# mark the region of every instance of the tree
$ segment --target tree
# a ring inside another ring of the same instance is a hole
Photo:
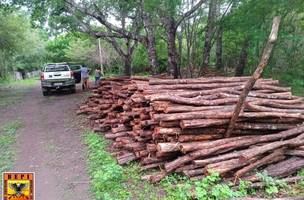
[[[209,0],[209,8],[207,24],[205,30],[205,40],[203,54],[203,60],[202,67],[208,67],[209,65],[210,57],[210,53],[212,46],[212,38],[214,34],[215,28],[216,15],[216,11],[217,7],[216,0]]]
[[[0,78],[5,78],[10,71],[14,70],[25,71],[30,71],[39,68],[44,61],[44,38],[44,34],[40,30],[32,29],[29,22],[28,18],[24,16],[24,13],[15,11],[14,9],[0,9]]]
[[[178,10],[178,6],[180,6],[181,2],[179,1],[175,1],[169,0],[171,1],[160,2],[163,4],[158,4],[161,6],[160,11],[160,16],[167,35],[168,57],[168,65],[170,66],[170,70],[172,70],[174,78],[178,78],[180,75],[180,71],[178,67],[178,55],[175,40],[176,42],[176,37],[177,29],[184,20],[192,16],[192,14],[207,0],[201,0],[196,3],[191,9],[186,12],[179,15],[177,12]]]

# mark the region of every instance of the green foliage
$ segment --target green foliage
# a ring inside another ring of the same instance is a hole
[[[263,173],[257,173],[257,175],[259,178],[263,183],[264,184],[264,188],[266,195],[271,196],[273,196],[279,193],[280,189],[285,188],[289,187],[288,186],[284,181],[273,178],[269,176],[268,176],[266,172],[261,172]]]
[[[183,176],[174,175],[166,177],[161,184],[164,188],[167,194],[165,199],[170,200],[180,200],[193,199],[193,198],[201,200],[219,200],[230,199],[236,197],[240,197],[247,196],[249,190],[248,187],[248,183],[242,182],[237,191],[232,188],[232,184],[227,184],[221,183],[222,181],[218,173],[210,173],[212,174],[200,180],[196,181],[192,181],[187,178]]]
[[[46,44],[47,58],[48,62],[65,62],[70,61],[68,57],[66,55],[66,51],[68,50],[70,42],[71,42],[72,38],[72,36],[62,36],[64,35],[57,37],[52,40],[48,41],[47,46]]]
[[[299,171],[297,175],[299,176],[303,176],[304,178],[304,169],[303,169]],[[304,180],[301,180],[299,183],[299,184],[303,191],[304,189]],[[303,192],[304,194],[304,191]]]
[[[39,79],[39,77],[33,77],[35,78],[31,78],[20,80],[13,80],[9,78],[10,79],[4,79],[0,80],[0,87],[5,88],[11,88],[18,89],[24,87],[35,86],[33,85],[37,84],[37,82]]]
[[[192,197],[192,195],[191,190],[192,186],[191,182],[187,177],[181,176],[174,174],[175,175],[168,176],[163,180],[162,180],[161,184],[164,189],[166,193],[166,197],[163,199],[170,200],[182,200],[191,199]]]
[[[125,188],[125,186],[123,183],[126,179],[123,173],[123,170],[121,166],[117,165],[115,159],[109,155],[106,151],[107,142],[98,135],[93,133],[87,132],[85,138],[85,142],[88,147],[88,157],[89,173],[91,177],[91,188],[95,195],[95,198],[99,200],[103,199],[107,200],[114,199],[112,200],[119,199],[127,199],[130,194]]]
[[[22,127],[22,123],[19,121],[13,121],[4,125],[0,130],[0,158],[1,156],[0,163],[0,173],[10,170],[12,166],[15,159],[15,150],[13,146],[15,144],[16,140],[16,133],[18,129]]]
[[[104,138],[97,134],[86,130],[85,137],[85,143],[88,148],[87,160],[88,158],[88,168],[91,179],[91,189],[93,193],[96,200],[114,200],[137,199],[141,200],[150,199],[156,199],[158,188],[147,182],[141,180],[141,176],[140,167],[136,164],[130,164],[124,167],[118,165],[116,161],[106,150],[108,146],[108,142]]]
[[[133,58],[132,61],[133,69],[134,73],[140,72],[142,71],[149,66],[149,63],[148,56],[146,48],[142,45],[138,45],[134,52]]]
[[[88,65],[93,65],[97,63],[98,63],[97,45],[91,40],[87,38],[76,38],[70,41],[68,46],[65,50],[64,48],[64,54],[68,59],[72,61],[84,63]]]
[[[21,12],[7,12],[0,9],[0,78],[5,78],[11,70],[26,71],[30,71],[39,68],[44,61],[44,43],[45,37],[41,31],[36,29],[31,28],[29,19]]]

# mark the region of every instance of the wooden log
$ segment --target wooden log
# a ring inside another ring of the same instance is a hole
[[[149,152],[146,150],[141,150],[139,151],[135,151],[134,153],[136,157],[136,158],[145,157],[149,155]]]
[[[181,135],[178,137],[178,141],[181,142],[185,142],[198,141],[211,140],[223,138],[223,135],[221,134],[211,134],[205,135],[205,134],[203,135]]]
[[[243,108],[243,105],[250,91],[254,86],[257,81],[260,77],[264,69],[267,65],[269,59],[274,45],[277,39],[280,21],[280,17],[274,17],[273,22],[272,29],[267,43],[263,52],[261,60],[257,68],[254,73],[246,83],[245,87],[240,96],[232,115],[227,131],[225,135],[226,137],[230,137],[235,126],[237,119],[239,116]]]
[[[250,163],[250,161],[244,162],[239,162],[239,160],[237,159],[229,159],[231,160],[227,160],[216,163],[209,164],[204,168],[205,172],[206,176],[207,175],[212,172],[216,172],[222,175],[235,169],[237,169],[246,165]],[[251,160],[254,161],[255,161],[259,158],[255,158]]]
[[[258,102],[259,105],[262,105],[275,108],[288,109],[304,109],[304,105],[303,102],[299,102],[299,104],[295,104],[291,105],[287,104],[287,105],[282,103],[267,101],[261,101],[263,102]]]
[[[179,143],[158,143],[157,146],[157,151],[163,153],[174,152],[178,152],[180,150],[180,146]]]
[[[169,128],[157,127],[154,129],[154,133],[156,134],[167,135],[177,135],[181,134],[182,130],[179,128]]]
[[[121,125],[115,128],[112,128],[112,133],[116,133],[124,131],[130,131],[130,128],[127,127],[123,125]]]
[[[120,164],[121,165],[126,164],[132,161],[136,160],[136,156],[132,153],[127,154],[122,156],[117,157],[117,161],[119,165]]]
[[[139,135],[142,137],[152,137],[153,132],[149,130],[139,130]]]
[[[228,153],[219,155],[208,158],[197,160],[193,160],[192,163],[197,166],[199,167],[203,167],[209,164],[210,164],[223,161],[225,160],[229,160],[234,158],[238,158],[245,150],[237,150],[239,151],[235,151]]]
[[[175,127],[179,126],[179,121],[177,120],[175,121],[160,121],[159,124],[160,127],[169,128]]]
[[[215,83],[238,82],[243,82],[249,79],[249,77],[208,77],[210,78],[192,79],[150,79],[149,81],[149,85],[162,85],[166,84],[166,85],[185,84],[190,84],[209,83]]]
[[[262,123],[252,123],[240,122],[242,123],[237,123],[235,126],[235,128],[240,129],[246,129],[263,130],[286,130],[291,129],[296,127],[296,125],[284,124],[274,124],[266,123],[268,124]]]
[[[164,94],[160,95],[158,94],[151,97],[150,98],[151,101],[160,100],[165,101],[169,101],[173,103],[183,104],[187,105],[206,106],[214,106],[228,104],[232,104],[237,102],[237,98],[228,98],[211,100],[207,100],[196,98],[186,98],[174,95],[168,95]]]
[[[194,83],[188,84],[190,83],[185,84],[161,85],[157,85],[153,86],[153,89],[156,90],[161,90],[165,89],[170,90],[189,89],[193,90],[198,89],[211,89],[223,87],[231,87],[238,86],[242,84],[244,84],[247,82],[219,82],[213,83],[207,82],[205,83]],[[268,80],[261,80],[257,82],[262,85],[263,84],[275,85],[279,82],[278,81]],[[192,81],[198,81],[197,79],[195,80],[195,79]]]
[[[173,113],[190,112],[198,111],[211,110],[219,110],[224,111],[222,110],[228,111],[232,111],[234,107],[234,106],[229,105],[221,106],[196,106],[176,105],[172,105],[167,107],[166,107],[164,111],[166,113]]]
[[[183,170],[183,174],[189,177],[191,177],[200,176],[205,174],[205,172],[204,168],[196,168],[198,169]]]
[[[220,139],[212,141],[193,142],[185,143],[181,143],[179,144],[181,152],[185,153],[202,149],[206,149],[214,147],[217,147],[228,143],[232,143],[238,141],[247,141],[252,140],[256,138],[255,136],[238,136],[240,137],[236,137]]]
[[[225,129],[223,128],[211,128],[207,127],[209,128],[200,128],[190,129],[186,129],[182,130],[182,134],[185,135],[208,135],[217,134],[221,134],[225,132]]]
[[[276,112],[293,113],[302,113],[303,115],[304,111],[304,107],[303,109],[292,109],[288,108],[288,109],[275,108],[262,106],[258,105],[258,102],[249,102],[246,106],[246,108],[248,108],[253,111],[266,112]]]
[[[285,155],[296,156],[300,157],[304,157],[304,150],[300,150],[294,149],[296,150],[287,150],[285,153]]]
[[[298,97],[292,96],[291,92],[272,93],[268,94],[259,93],[259,92],[250,91],[248,95],[248,97],[255,97],[265,99],[281,99],[288,100],[293,99]],[[236,91],[232,91],[230,92],[236,94],[240,95],[241,93],[240,91],[234,90]]]
[[[196,159],[196,158],[209,156],[217,152],[221,151],[223,152],[231,150],[242,147],[244,148],[257,143],[268,142],[284,139],[289,137],[296,136],[302,133],[304,129],[304,125],[290,130],[284,131],[277,134],[268,135],[264,136],[255,136],[250,138],[250,140],[244,136],[237,140],[220,145],[209,148],[206,148],[206,143],[202,143],[199,145],[195,145],[194,149],[202,147],[203,149],[192,152],[178,158],[164,165],[167,172],[170,172],[182,165]],[[280,145],[271,145],[276,142],[265,145],[261,147],[254,148],[247,150],[245,154],[243,152],[242,156],[247,159],[242,159],[247,161],[270,150],[276,149],[273,147],[279,148],[283,146],[279,140]],[[283,143],[288,144],[294,143],[300,146],[301,142],[303,145],[304,140],[298,140],[302,137],[296,138],[291,141],[283,141]],[[220,141],[225,141],[225,139],[220,139]],[[227,141],[232,138],[226,138]],[[267,145],[271,146],[270,149]],[[180,146],[183,148],[183,145]]]
[[[180,121],[180,125],[182,129],[191,128],[200,128],[213,126],[220,125],[228,124],[229,123],[229,119],[194,119],[190,120],[182,120]]]
[[[228,119],[232,116],[232,112],[227,112],[215,113],[212,111],[206,111],[202,112],[190,112],[184,113],[164,114],[154,114],[152,118],[157,121],[171,121],[181,120],[202,119]],[[304,120],[304,115],[301,115],[301,113],[287,113],[267,112],[244,112],[240,114],[241,117],[248,118],[265,118],[269,117],[286,118],[293,118],[300,119]]]
[[[147,157],[143,158],[140,162],[141,165],[144,165],[149,164],[162,162],[167,161],[168,158],[164,157],[154,157],[150,156],[152,157]]]
[[[145,175],[144,176],[143,175],[141,179],[143,180],[150,181],[152,183],[158,182],[162,179],[167,175],[165,172],[157,172],[157,173]]]
[[[166,162],[160,162],[156,163],[150,164],[142,166],[141,165],[141,170],[144,171],[149,169],[158,168],[164,164]]]
[[[250,149],[249,149],[240,156],[240,160],[248,160],[254,157],[262,154],[272,150],[286,146],[294,146],[292,147],[300,146],[304,144],[304,131],[302,134],[295,138],[289,139],[289,140],[273,142],[262,146]],[[280,138],[283,139],[285,138]],[[293,128],[292,130],[294,130]],[[277,135],[276,133],[275,135]],[[303,126],[302,127],[303,129]]]
[[[144,127],[153,125],[157,125],[158,123],[156,121],[152,120],[147,119],[149,120],[144,120],[140,122],[140,125]]]
[[[210,83],[192,84],[183,84],[169,85],[165,85],[155,86],[152,88],[156,90],[161,89],[175,90],[182,89],[189,89],[193,90],[198,89],[202,90],[203,89],[213,89],[223,87],[229,87],[238,86],[241,84],[238,82],[233,82],[231,83]]]
[[[272,177],[283,178],[295,173],[296,172],[304,167],[304,160],[303,158],[295,157],[291,157],[290,159],[284,160],[273,165],[271,165],[265,168],[264,170],[267,174],[268,175]],[[242,180],[247,180],[253,182],[259,181],[259,177],[256,175],[250,175],[252,176],[247,176],[242,178]]]
[[[120,132],[116,133],[109,133],[105,134],[105,138],[110,139],[115,139],[119,137],[123,137],[128,135],[128,132]]]
[[[147,150],[151,153],[152,152],[156,152],[157,150],[157,145],[155,144],[146,144],[146,146]]]
[[[304,176],[294,176],[296,177],[291,177],[280,179],[282,182],[289,183],[289,184],[292,183],[296,183],[300,181],[303,181],[304,180]],[[257,182],[250,184],[249,188],[260,188],[265,186],[265,183],[263,182]],[[303,197],[293,197],[291,198],[280,198],[280,200],[303,200]],[[279,200],[278,198],[277,200]]]
[[[198,168],[202,168],[193,164],[187,164],[189,165],[185,165],[180,167],[175,170],[175,172],[183,172],[185,170],[190,170]]]
[[[256,169],[259,167],[263,166],[267,164],[268,165],[274,163],[275,163],[284,159],[285,159],[284,152],[284,148],[283,148],[276,150],[272,153],[266,156],[261,159],[257,160],[257,161],[250,164],[239,170],[234,174],[236,180],[237,179],[241,177],[250,171],[254,170],[252,169]]]

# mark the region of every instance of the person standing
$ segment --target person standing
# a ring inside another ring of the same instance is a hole
[[[95,86],[98,86],[100,82],[101,76],[101,70],[97,68],[95,71]]]
[[[83,65],[81,69],[81,75],[82,85],[82,89],[85,90],[89,89],[89,68],[85,65]]]

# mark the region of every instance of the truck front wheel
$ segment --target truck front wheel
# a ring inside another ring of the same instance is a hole
[[[74,85],[75,86],[71,87],[70,91],[72,92],[70,93],[76,93],[76,86]]]
[[[49,94],[48,90],[43,90],[42,92],[43,96],[47,96]]]

